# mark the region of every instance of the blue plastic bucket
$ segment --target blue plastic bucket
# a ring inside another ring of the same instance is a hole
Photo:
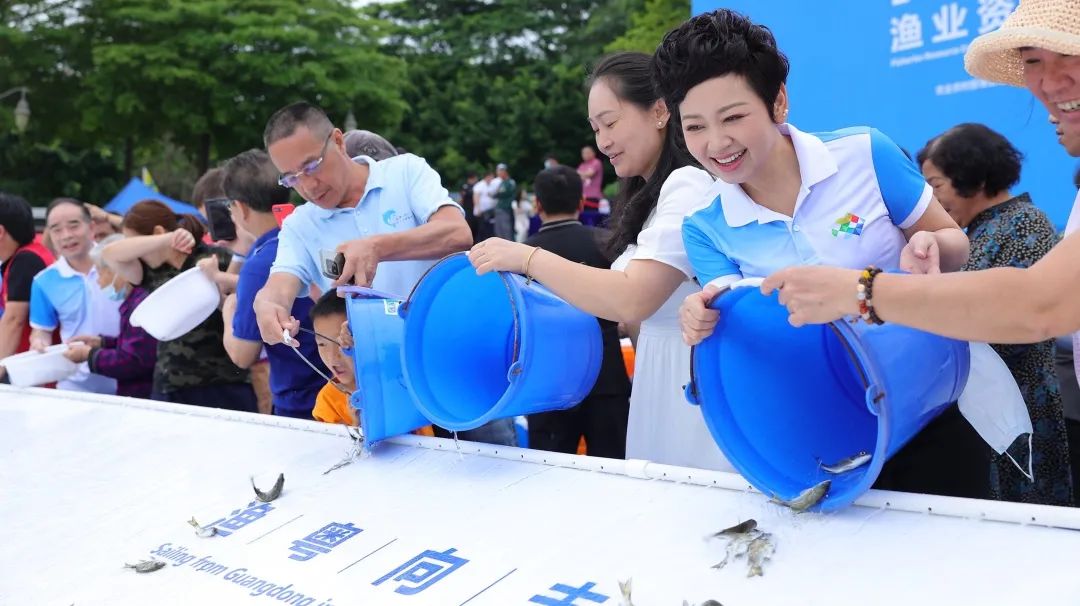
[[[737,288],[720,295],[712,305],[721,314],[715,333],[692,350],[692,379],[686,390],[691,403],[701,404],[704,419],[721,450],[736,469],[761,492],[787,500],[826,479],[832,480],[828,494],[812,511],[833,511],[848,506],[873,485],[885,462],[959,397],[966,383],[970,361],[967,343],[892,324],[876,326],[846,321],[795,328],[788,323],[788,312],[774,296],[766,297],[756,288]],[[869,463],[846,473],[834,474],[823,470],[822,464],[831,465],[862,452],[873,455]]]
[[[398,313],[401,301],[391,295],[360,287],[340,287],[339,294],[345,294],[348,320],[354,343],[352,357],[354,362],[357,388],[350,401],[358,411],[366,445],[370,446],[385,438],[407,433],[429,423],[415,406],[409,393],[402,369],[401,354],[404,324]]]
[[[415,404],[435,424],[454,431],[473,429],[495,419],[571,408],[586,397],[598,377],[603,351],[600,329],[595,318],[567,304],[538,283],[528,281],[520,275],[503,272],[478,276],[463,252],[444,258],[424,275],[400,311],[404,319],[404,370]]]

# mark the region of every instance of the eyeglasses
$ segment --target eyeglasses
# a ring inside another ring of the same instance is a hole
[[[300,177],[313,175],[319,169],[325,158],[327,146],[335,131],[331,131],[323,145],[319,157],[303,166],[300,170],[290,173],[281,174],[277,182],[283,187],[292,188],[298,184]]]

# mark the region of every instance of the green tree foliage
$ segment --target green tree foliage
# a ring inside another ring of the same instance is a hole
[[[586,81],[589,67],[602,55],[604,45],[630,27],[630,11],[644,7],[644,0],[510,0],[495,3],[482,0],[406,0],[372,9],[381,19],[396,25],[386,42],[390,52],[408,59],[408,85],[404,92],[408,107],[400,126],[385,133],[394,143],[427,158],[451,183],[461,179],[466,169],[490,169],[498,162],[506,162],[519,182],[528,182],[542,166],[544,154],[555,153],[562,163],[577,165],[581,146],[593,140],[586,119]]]
[[[382,24],[357,10],[349,0],[308,0],[302,4],[287,0],[42,0],[35,2],[0,2],[0,92],[11,86],[31,87],[32,124],[18,141],[19,145],[92,148],[133,172],[148,152],[168,147],[166,138],[189,152],[199,171],[246,148],[261,146],[262,127],[273,110],[301,98],[320,104],[340,124],[350,109],[374,130],[395,127],[406,109],[401,93],[405,75],[405,62],[378,50]],[[0,132],[12,132],[11,104],[0,100]],[[0,174],[29,174],[30,166],[0,164]],[[70,189],[69,184],[55,183],[56,191]],[[28,156],[13,154],[9,160]]]
[[[691,6],[690,0],[645,0],[643,9],[634,13],[631,18],[631,26],[625,33],[614,40],[604,48],[608,51],[636,51],[653,53],[665,34],[690,16]]]
[[[80,100],[86,130],[153,139],[170,132],[178,144],[197,151],[197,166],[204,171],[214,149],[223,158],[261,143],[261,129],[272,110],[302,98],[322,105],[330,115],[342,120],[351,107],[377,129],[395,125],[404,107],[399,95],[405,66],[397,59],[380,54],[375,48],[377,24],[359,14],[344,0],[309,0],[301,4],[286,0],[95,0],[86,5],[82,30],[92,47],[92,68],[84,79],[89,93]]]
[[[12,134],[0,136],[0,191],[17,193],[35,205],[43,206],[56,197],[66,196],[101,204],[105,203],[119,191],[127,181],[116,160],[105,150],[88,147],[75,148],[63,145],[48,145],[26,142],[23,137]]]
[[[351,109],[359,124],[428,159],[452,184],[468,169],[488,168],[506,161],[519,182],[527,183],[541,166],[545,153],[554,152],[563,163],[576,165],[581,146],[593,140],[587,124],[585,83],[590,66],[607,50],[651,50],[666,30],[690,14],[686,0],[407,0],[358,8],[352,0],[41,0],[0,2],[0,92],[16,86],[29,86],[32,116],[26,133],[14,134],[12,115],[17,96],[0,101],[0,184],[41,202],[61,193],[103,200],[144,164],[150,167],[169,194],[184,198],[193,175],[244,149],[261,146],[262,127],[273,110],[302,98],[321,105],[339,126]]]

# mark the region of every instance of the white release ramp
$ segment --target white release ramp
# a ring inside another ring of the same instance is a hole
[[[453,441],[407,437],[380,444],[371,456],[323,476],[350,448],[343,428],[303,421],[48,390],[0,388],[0,605],[187,604],[430,605],[463,606],[623,604],[617,581],[631,579],[634,606],[676,606],[713,599],[727,606],[753,605],[1080,604],[1080,578],[1074,573],[1080,542],[1080,512],[1070,509],[995,503],[872,491],[855,507],[834,515],[796,514],[770,503],[735,475],[463,443],[458,453]],[[727,541],[705,536],[751,517],[775,537],[776,550],[762,577],[748,578],[745,556],[718,570]],[[267,491],[281,471],[285,474],[284,494],[270,504],[255,503],[249,477]],[[141,575],[123,565],[152,557],[167,563],[162,570]],[[217,524],[220,535],[201,539],[186,522],[194,516],[203,525]]]

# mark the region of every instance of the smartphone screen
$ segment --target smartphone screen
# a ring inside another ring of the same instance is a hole
[[[335,280],[340,277],[344,264],[344,255],[334,250],[324,250],[320,250],[320,256],[321,272],[325,277]]]
[[[272,212],[276,220],[279,227],[281,227],[284,221],[296,208],[294,204],[279,204],[277,205],[273,205]]]
[[[207,215],[210,236],[213,241],[230,241],[235,240],[237,236],[234,222],[232,220],[229,208],[230,200],[226,199],[210,199],[205,204],[205,208]]]

